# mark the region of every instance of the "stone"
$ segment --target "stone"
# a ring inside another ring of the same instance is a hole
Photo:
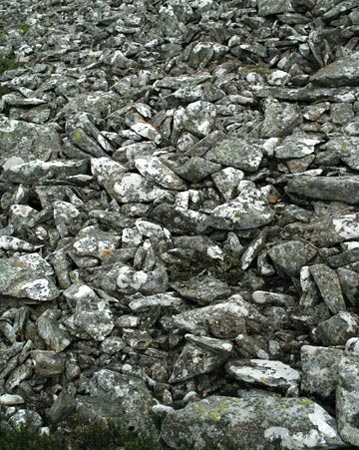
[[[282,137],[290,134],[295,127],[301,123],[302,119],[300,108],[298,106],[288,103],[282,103],[274,99],[268,99],[265,103],[265,116],[261,132],[261,138]]]
[[[317,395],[324,399],[335,395],[339,374],[339,366],[344,354],[343,350],[336,348],[320,347],[308,345],[303,345],[301,349],[302,375],[301,382],[301,391],[310,395]]]
[[[359,441],[358,438],[358,429],[356,421],[358,413],[357,400],[358,396],[359,368],[357,361],[350,358],[343,358],[339,366],[339,375],[338,386],[336,394],[336,405],[338,428],[343,440],[347,443],[351,445],[357,446]]]
[[[216,163],[249,172],[254,172],[258,169],[263,157],[261,146],[256,143],[250,143],[243,139],[233,138],[229,139],[226,139],[216,145],[205,154],[205,158]]]
[[[286,241],[278,244],[269,249],[268,254],[275,265],[284,272],[290,275],[294,275],[298,274],[303,266],[304,266],[315,257],[317,251],[313,245],[308,242],[302,241]]]
[[[99,298],[94,291],[89,286],[79,283],[77,283],[65,290],[63,294],[68,301],[73,302],[73,307],[74,313],[72,317],[74,325],[84,331],[95,340],[102,341],[110,334],[114,326],[113,315],[109,304],[107,300]],[[77,330],[70,330],[75,332]]]
[[[131,375],[123,374],[107,369],[102,369],[95,372],[91,379],[89,388],[90,392],[90,396],[79,396],[77,399],[77,411],[90,418],[102,418],[115,421],[121,420],[122,425],[130,432],[137,432],[154,436],[155,434],[153,427],[146,428],[148,425],[149,411],[154,402],[151,395],[144,382],[138,377]]]
[[[316,329],[316,333],[318,337],[323,344],[327,346],[344,345],[349,338],[356,336],[358,329],[358,317],[350,312],[342,311],[328,319],[321,322]]]
[[[19,409],[15,414],[11,416],[8,422],[13,428],[17,429],[21,427],[24,427],[30,431],[34,432],[38,432],[43,424],[43,420],[40,415],[36,412],[32,410],[28,409]]]
[[[256,384],[268,387],[280,389],[285,392],[289,388],[298,387],[300,379],[300,372],[279,361],[260,359],[252,359],[247,361],[243,360],[233,361],[229,362],[226,366],[227,373],[231,376],[240,381],[252,384]]]
[[[0,258],[0,265],[1,270],[0,281],[0,290],[1,294],[19,298],[26,299],[30,302],[44,302],[54,300],[60,295],[60,291],[46,272],[43,272],[37,264],[34,268],[32,259],[28,260],[24,258],[15,256],[10,258]]]
[[[335,314],[340,312],[346,310],[345,302],[343,297],[339,280],[337,275],[335,271],[324,264],[317,264],[310,266],[310,272],[313,277],[316,284],[324,301],[332,313]]]
[[[36,375],[41,376],[39,377],[49,378],[60,375],[64,371],[65,367],[65,361],[66,357],[65,354],[52,351],[34,350],[31,354],[35,369],[34,370]]]
[[[273,449],[278,447],[307,448],[320,447],[329,449],[344,448],[346,444],[341,440],[336,427],[335,421],[321,406],[306,398],[282,398],[263,393],[253,397],[243,398],[216,396],[211,396],[197,402],[189,403],[186,407],[166,416],[162,428],[161,437],[170,448],[174,449],[192,445],[199,449],[211,448],[213,442],[225,446],[234,445],[240,448],[254,448]]]
[[[289,181],[286,189],[289,194],[302,195],[314,199],[332,201],[343,201],[350,204],[355,204],[359,203],[359,197],[357,193],[358,182],[356,178],[348,176],[338,177],[324,177],[298,176]]]
[[[269,223],[273,220],[273,212],[266,197],[249,181],[241,181],[238,187],[240,194],[235,198],[229,202],[215,208],[211,216],[211,224],[217,228],[228,230],[236,229],[243,230],[261,227]]]
[[[322,68],[311,77],[312,81],[319,84],[332,87],[335,86],[349,86],[347,85],[357,86],[359,82],[359,76],[356,69],[357,62],[359,59],[359,53],[357,52],[348,57],[340,59],[327,66]]]
[[[222,298],[230,297],[231,293],[231,290],[227,284],[211,276],[198,276],[182,282],[175,282],[170,285],[181,297],[192,300],[201,305],[206,305]]]
[[[9,119],[2,115],[0,119],[0,145],[4,152],[0,162],[2,166],[8,157],[15,156],[22,159],[22,162],[39,159],[37,160],[48,161],[52,155],[56,155],[61,150],[61,139],[55,128],[47,125],[41,125],[33,124],[20,120]]]

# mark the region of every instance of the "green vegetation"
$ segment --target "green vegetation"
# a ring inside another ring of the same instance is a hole
[[[5,55],[0,55],[0,74],[8,70],[12,70],[17,68],[21,66],[21,62],[16,61],[16,58],[14,54],[7,54]]]
[[[132,435],[124,430],[121,426],[110,421],[107,426],[97,423],[78,425],[70,431],[61,433],[57,432],[50,436],[37,434],[24,428],[8,431],[0,431],[0,449],[3,450],[117,450],[120,446],[125,450],[159,450],[162,448],[151,440]]]
[[[26,24],[22,24],[17,27],[20,31],[21,30],[24,34],[28,32],[31,27],[31,25],[24,23]]]

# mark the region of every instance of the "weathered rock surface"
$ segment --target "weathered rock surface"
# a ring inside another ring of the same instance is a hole
[[[133,431],[145,431],[151,406],[156,414],[168,413],[161,431],[172,449],[194,441],[198,448],[210,447],[230,436],[238,448],[342,448],[334,422],[316,402],[337,418],[342,441],[349,447],[358,445],[356,362],[358,358],[359,239],[358,188],[359,155],[358,2],[354,0],[168,0],[164,1],[8,0],[0,12],[0,400],[1,426],[16,427],[22,423],[35,430],[59,431],[78,409],[99,420],[121,419]],[[222,411],[222,397],[230,407]]]

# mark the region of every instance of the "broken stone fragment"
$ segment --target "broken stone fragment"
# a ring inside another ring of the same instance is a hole
[[[330,311],[334,314],[346,310],[345,302],[343,297],[339,280],[337,273],[326,265],[324,264],[317,264],[310,266],[310,272],[313,277],[316,284],[324,301],[328,307]]]
[[[271,98],[266,100],[264,105],[265,111],[265,116],[261,132],[261,137],[265,138],[278,137],[283,137],[290,134],[294,128],[302,122],[302,116],[300,108],[296,105],[288,103],[282,103],[275,99]]]
[[[359,446],[359,430],[357,422],[357,419],[359,412],[358,404],[359,400],[359,365],[357,361],[351,358],[343,358],[339,366],[339,381],[336,396],[336,408],[338,427],[342,439],[347,443],[355,446]]]
[[[47,180],[62,180],[74,175],[86,174],[88,165],[86,160],[75,160],[61,161],[63,160],[45,162],[38,160],[34,160],[26,163],[15,165],[5,170],[1,177],[4,181],[9,182],[27,184],[33,184],[31,183]]]
[[[52,309],[48,309],[41,314],[37,321],[38,332],[40,337],[44,340],[48,347],[56,352],[61,352],[71,344],[71,339],[65,328],[58,323],[59,315],[62,313],[58,310]]]
[[[289,194],[302,195],[314,199],[333,201],[339,201],[351,204],[359,204],[359,181],[354,177],[349,176],[337,177],[323,177],[319,176],[315,177],[309,176],[297,176],[289,180],[286,190]]]
[[[306,265],[309,261],[313,259],[317,252],[316,248],[308,242],[304,241],[294,241],[283,242],[275,245],[268,250],[268,255],[276,266],[285,273],[291,275],[295,275],[299,273],[302,267]]]
[[[43,271],[40,267],[41,264],[36,264],[33,258],[28,260],[23,257],[4,258],[0,259],[0,290],[1,294],[23,299],[33,302],[52,301],[61,294],[47,272],[48,268]],[[45,260],[46,268],[48,265]]]
[[[220,352],[189,342],[191,343],[186,344],[178,358],[174,364],[172,373],[169,379],[169,383],[176,383],[185,381],[202,374],[209,373],[216,368],[221,366],[229,357],[230,351],[224,351]]]
[[[98,341],[103,341],[111,332],[114,326],[113,315],[108,301],[97,296],[93,289],[86,285],[79,283],[72,284],[72,286],[65,290],[63,294],[68,301],[72,303],[74,311],[73,318],[74,324],[94,339]]]
[[[312,81],[319,84],[332,87],[343,86],[357,86],[359,83],[359,75],[357,70],[357,66],[359,59],[359,52],[356,52],[349,57],[340,59],[325,67],[324,67],[314,74],[311,78]]]
[[[89,392],[90,396],[77,396],[77,411],[82,414],[87,418],[111,420],[115,422],[120,420],[122,425],[130,432],[134,432],[153,437],[157,434],[153,426],[149,426],[150,420],[149,412],[151,407],[154,403],[152,396],[145,384],[139,377],[131,375],[123,374],[107,369],[102,369],[94,373],[90,381]]]
[[[25,121],[9,119],[2,115],[0,119],[0,146],[2,149],[2,155],[0,159],[0,166],[10,157],[14,156],[21,158],[24,162],[36,159],[46,161],[50,159],[51,155],[55,155],[61,150],[61,142],[60,137],[56,130],[52,126],[44,125],[37,125],[29,123]]]
[[[307,345],[303,345],[301,349],[302,375],[301,384],[301,390],[305,393],[314,395],[318,395],[323,398],[327,398],[334,394],[338,383],[338,369],[340,362],[344,355],[343,350],[338,348],[331,348]]]
[[[214,442],[223,446],[235,446],[243,449],[256,448],[271,449],[279,446],[283,448],[313,448],[334,449],[345,448],[346,444],[341,439],[338,433],[335,421],[321,406],[306,398],[283,398],[259,391],[257,395],[241,398],[221,396],[211,396],[201,401],[190,403],[184,408],[167,415],[162,426],[161,437],[171,449],[176,449],[190,445],[194,445],[199,450],[210,448]]]
[[[229,337],[233,337],[240,333],[243,328],[243,319],[257,320],[260,316],[253,305],[246,301],[239,295],[235,295],[230,297],[227,301],[221,302],[208,306],[191,310],[178,314],[173,317],[173,322],[176,327],[180,329],[186,330],[194,334],[208,334],[209,328],[217,330],[217,332]],[[223,332],[218,330],[223,327]],[[215,320],[215,323],[210,320]]]
[[[234,199],[215,208],[212,213],[211,218],[211,224],[216,228],[227,230],[237,229],[242,230],[257,228],[267,224],[273,220],[274,214],[269,204],[267,199],[263,193],[255,187],[254,183],[247,181],[240,181],[238,188],[240,194]]]
[[[219,299],[229,297],[231,294],[231,290],[226,283],[212,276],[208,275],[206,276],[197,276],[185,281],[180,281],[171,283],[171,286],[181,297],[192,300],[201,305],[205,305],[213,302]]]
[[[64,353],[57,353],[53,351],[33,350],[31,353],[31,357],[34,364],[34,370],[35,374],[41,377],[52,377],[60,375],[64,371],[65,367],[65,363],[66,357]]]
[[[326,320],[320,322],[315,332],[319,339],[324,345],[329,346],[344,345],[348,339],[353,337],[357,335],[359,329],[358,324],[358,317],[352,313],[346,311],[342,311],[337,314]]]
[[[247,361],[246,360],[230,361],[226,366],[227,373],[231,376],[240,381],[253,384],[257,384],[268,387],[277,388],[284,392],[289,388],[297,388],[300,381],[300,372],[283,363],[280,361],[261,359],[252,359]]]
[[[216,145],[206,153],[205,158],[209,160],[225,166],[228,166],[250,172],[254,172],[258,169],[263,157],[261,146],[256,143],[251,143],[244,139],[234,138],[229,138],[224,140]]]
[[[143,176],[150,181],[154,182],[167,189],[182,190],[186,189],[186,185],[184,181],[158,158],[156,157],[139,157],[135,159],[135,165],[139,172]]]

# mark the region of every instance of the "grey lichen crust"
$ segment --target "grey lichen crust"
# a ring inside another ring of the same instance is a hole
[[[191,444],[198,450],[210,448],[214,442],[222,448],[228,448],[230,444],[237,448],[263,450],[287,449],[291,450],[302,449],[338,449],[346,446],[340,437],[334,419],[320,406],[307,398],[295,399],[275,396],[265,393],[254,396],[247,396],[239,398],[215,396],[190,404],[183,409],[167,415],[163,424],[161,436],[170,448],[177,449]]]

